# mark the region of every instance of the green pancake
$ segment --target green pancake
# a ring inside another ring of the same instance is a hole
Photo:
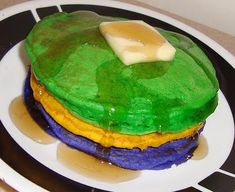
[[[56,99],[60,101],[72,114],[85,121],[102,128],[125,134],[135,134],[140,135],[155,132],[179,132],[202,122],[215,110],[218,100],[217,96],[218,84],[213,66],[207,57],[196,44],[187,38],[179,34],[158,29],[161,33],[176,49],[175,58],[170,62],[165,62],[161,61],[148,63],[141,63],[128,66],[124,65],[118,58],[109,46],[100,32],[98,27],[101,22],[115,20],[115,18],[100,16],[91,12],[83,12],[65,13],[58,13],[48,17],[39,22],[28,35],[25,44],[26,51],[30,58],[32,65],[32,69],[36,77]]]

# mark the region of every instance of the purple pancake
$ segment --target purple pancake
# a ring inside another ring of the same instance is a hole
[[[53,119],[44,109],[42,105],[36,102],[33,97],[33,93],[29,83],[30,72],[26,79],[24,89],[24,100],[26,104],[27,108],[32,116],[40,125],[45,127],[45,131],[61,140],[64,143],[74,148],[94,156],[97,158],[111,163],[124,168],[136,170],[156,170],[165,169],[170,167],[175,164],[176,165],[180,164],[188,160],[192,155],[194,151],[198,145],[198,137],[202,129],[202,128],[195,134],[189,137],[184,138],[171,141],[161,145],[158,147],[149,147],[143,150],[137,148],[129,149],[113,147],[105,147],[91,140],[81,136],[76,135],[68,131],[61,126],[56,122]]]

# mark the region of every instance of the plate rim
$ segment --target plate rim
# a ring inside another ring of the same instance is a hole
[[[0,158],[0,180],[1,178],[4,182],[12,187],[17,190],[27,192],[33,191],[38,192],[46,192],[47,190],[36,184],[31,181],[23,176],[19,173],[17,172],[12,168],[4,161]],[[5,176],[6,174],[7,172],[7,177]],[[18,182],[13,182],[13,181],[17,181]]]
[[[197,30],[173,18],[163,14],[157,12],[150,9],[145,8],[131,4],[112,0],[94,1],[96,0],[88,0],[85,2],[81,0],[40,0],[34,1],[24,2],[1,10],[0,15],[0,21],[18,13],[31,10],[34,16],[37,7],[38,8],[52,6],[56,6],[60,7],[62,5],[73,4],[77,4],[96,5],[101,6],[112,7],[127,10],[127,9],[123,8],[128,6],[128,10],[135,11],[133,12],[141,13],[146,15],[145,11],[146,12],[151,13],[147,15],[163,21],[164,21],[176,27],[180,26],[182,30],[197,38],[219,54],[223,58],[235,69],[235,57],[228,51],[215,41],[209,37]],[[29,180],[25,178],[27,183],[28,181],[31,187],[33,185],[39,186]],[[0,160],[0,165],[3,164]],[[18,172],[17,174],[22,177]],[[13,187],[15,186],[10,183]],[[27,191],[26,189],[22,191]]]
[[[35,13],[37,8],[52,6],[57,6],[61,12],[60,6],[68,4],[76,4],[93,5],[111,7],[127,10],[125,7],[128,7],[128,10],[134,11],[138,13],[145,14],[145,12],[148,12],[148,16],[158,19],[162,21],[167,21],[167,23],[172,25],[175,27],[180,26],[180,29],[192,35],[198,39],[215,51],[222,57],[235,69],[235,56],[230,52],[214,40],[208,36],[192,27],[178,20],[171,17],[150,9],[135,5],[129,3],[112,0],[86,0],[85,2],[82,0],[39,0],[33,1],[25,2],[3,9],[0,14],[0,21],[15,14],[15,10],[17,9],[17,13],[29,10],[31,10],[37,21],[39,18]]]

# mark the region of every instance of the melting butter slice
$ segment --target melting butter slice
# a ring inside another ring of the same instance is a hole
[[[102,22],[99,27],[100,31],[108,43],[115,53],[124,64],[128,65],[145,62],[162,61],[169,61],[173,59],[176,51],[174,47],[154,28],[143,21],[139,20],[129,20],[126,21]]]

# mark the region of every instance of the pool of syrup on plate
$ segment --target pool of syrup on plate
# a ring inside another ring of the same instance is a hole
[[[192,157],[190,158],[193,160],[199,160],[203,159],[207,156],[208,152],[208,146],[206,138],[205,139],[204,135],[200,135],[199,137],[198,144],[199,142],[198,146],[194,152]]]
[[[62,143],[59,143],[57,149],[57,157],[58,161],[66,167],[80,174],[80,175],[95,179],[96,180],[112,183],[116,183],[121,182],[132,180],[138,177],[142,173],[139,171],[130,170],[121,168],[111,164],[112,163],[105,162],[87,154],[71,148],[66,145]],[[19,96],[12,100],[9,107],[9,112],[11,119],[15,125],[17,129],[21,131],[24,135],[28,137],[34,141],[43,144],[50,144],[56,142],[57,140],[44,131],[42,127],[38,125],[38,123],[32,118],[25,105],[22,96]]]
[[[9,114],[12,121],[15,125],[22,133],[36,142],[43,144],[50,144],[55,142],[57,140],[56,139],[48,134],[43,130],[45,128],[36,123],[35,121],[31,116],[26,107],[23,100],[22,96],[19,96],[17,97],[11,101],[9,108]]]
[[[58,161],[62,163],[66,167],[84,176],[98,180],[112,183],[132,180],[138,177],[141,173],[140,171],[136,171],[124,169],[111,164],[112,163],[105,162],[87,154],[71,148],[66,145],[62,143],[59,143],[57,149],[57,157]],[[22,96],[19,96],[12,100],[9,107],[9,113],[12,120],[16,127],[26,136],[30,138],[36,142],[43,144],[50,144],[56,142],[57,140],[44,131],[42,126],[39,126],[37,122],[32,118],[25,105]],[[191,159],[194,160],[199,160],[204,159],[207,155],[208,151],[208,147],[206,139],[203,135],[200,135],[199,140],[199,144],[196,150],[195,150]]]

